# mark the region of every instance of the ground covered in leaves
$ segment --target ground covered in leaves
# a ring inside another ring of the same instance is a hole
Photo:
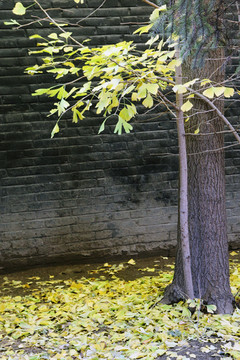
[[[215,307],[210,306],[202,311],[201,300],[196,300],[186,304],[180,303],[173,306],[160,304],[164,288],[171,281],[173,274],[173,261],[163,257],[158,258],[130,260],[121,263],[96,265],[78,265],[66,267],[55,267],[44,269],[34,269],[23,272],[2,275],[0,297],[0,360],[32,360],[49,359],[56,360],[85,359],[89,360],[108,359],[124,360],[139,359],[151,360],[172,359],[184,360],[191,359],[240,359],[240,310],[236,309],[232,316],[211,314]],[[240,272],[240,252],[231,252],[231,281],[232,291],[239,302]]]

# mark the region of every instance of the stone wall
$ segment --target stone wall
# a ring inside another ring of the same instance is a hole
[[[156,253],[173,249],[176,243],[178,158],[175,123],[171,116],[160,108],[147,115],[142,114],[135,119],[133,133],[119,136],[113,134],[113,127],[108,125],[104,134],[98,135],[98,130],[102,120],[91,111],[88,118],[78,124],[72,124],[71,118],[61,122],[61,132],[52,139],[49,137],[56,120],[46,117],[53,104],[46,97],[31,97],[31,92],[40,87],[49,87],[53,78],[43,74],[31,76],[24,73],[25,68],[36,63],[36,58],[28,56],[28,49],[34,49],[35,41],[27,38],[38,31],[43,36],[49,33],[48,24],[45,22],[28,25],[18,30],[13,30],[2,24],[5,19],[18,18],[11,13],[15,1],[0,1],[1,36],[0,41],[0,80],[1,84],[0,143],[0,209],[1,213],[0,234],[0,258],[1,266],[11,268],[25,265],[53,263],[59,261],[73,261],[101,257],[108,258],[112,256]],[[152,8],[136,0],[107,0],[104,6],[79,23],[80,27],[72,26],[67,28],[80,40],[91,37],[91,44],[98,45],[133,39],[132,33],[140,23],[147,21]],[[240,149],[236,147],[227,152],[227,193],[230,240],[235,247],[239,244],[240,232],[239,207],[240,197]],[[41,0],[41,4],[46,7],[58,7],[51,14],[55,17],[63,18],[72,24],[87,16],[97,8],[101,2],[97,0],[84,1],[87,4],[78,6],[71,0]],[[233,106],[226,113],[232,120],[237,121],[239,114],[237,108]],[[136,41],[141,45],[145,39],[135,36]],[[27,12],[25,23],[33,20]],[[41,16],[39,10],[34,10],[34,16]],[[32,4],[31,0],[26,0],[23,5]]]

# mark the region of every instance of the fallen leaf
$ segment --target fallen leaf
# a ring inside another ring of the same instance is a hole
[[[127,263],[131,265],[135,265],[136,263],[134,259],[130,259]]]

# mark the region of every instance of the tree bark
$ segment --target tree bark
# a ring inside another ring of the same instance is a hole
[[[232,313],[234,301],[230,288],[229,279],[228,245],[225,200],[225,186],[224,143],[223,129],[224,125],[215,112],[211,111],[208,105],[199,99],[194,101],[194,107],[198,112],[185,124],[188,161],[188,195],[189,229],[194,296],[201,299],[208,304],[216,304],[218,313]],[[211,52],[211,58],[207,59],[204,68],[192,70],[190,60],[184,63],[183,70],[184,82],[194,78],[210,78],[218,83],[224,79],[223,58],[223,51],[219,49]],[[183,299],[186,291],[184,283],[180,236],[178,234],[178,240],[174,278],[172,284],[166,289],[163,302],[172,303]],[[214,104],[223,112],[224,102],[219,100]],[[199,135],[191,135],[199,126],[200,130]]]

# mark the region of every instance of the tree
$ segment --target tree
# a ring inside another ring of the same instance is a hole
[[[104,112],[105,119],[98,132],[104,131],[106,119],[113,114],[117,115],[118,120],[114,131],[120,135],[123,131],[130,132],[132,125],[128,122],[138,113],[134,103],[141,103],[146,108],[152,108],[155,102],[163,103],[177,118],[180,155],[180,188],[178,245],[174,281],[167,289],[163,301],[169,303],[175,302],[181,299],[197,297],[208,303],[215,304],[219,313],[233,312],[233,298],[230,290],[228,268],[228,255],[224,190],[223,133],[223,122],[228,126],[240,143],[240,137],[223,114],[222,101],[223,96],[228,97],[234,95],[234,88],[225,85],[222,70],[221,49],[212,50],[213,42],[208,47],[207,38],[213,40],[217,34],[212,26],[207,27],[206,36],[199,40],[198,32],[187,30],[189,25],[186,19],[187,14],[201,16],[196,22],[202,31],[209,16],[204,16],[197,6],[193,7],[197,13],[190,12],[188,0],[177,1],[168,11],[166,4],[156,5],[149,1],[144,1],[156,8],[150,18],[150,24],[137,30],[141,33],[151,31],[155,34],[147,43],[150,47],[140,54],[132,43],[124,42],[99,48],[91,48],[78,42],[51,17],[38,1],[34,0],[49,21],[57,27],[60,33],[53,32],[45,39],[41,49],[30,52],[43,55],[43,64],[27,68],[30,75],[44,70],[51,73],[58,79],[67,76],[79,75],[82,69],[85,82],[81,88],[74,86],[77,80],[71,80],[43,89],[38,89],[33,95],[45,95],[58,98],[54,108],[50,111],[50,115],[58,114],[58,119],[52,133],[52,138],[59,130],[59,121],[66,112],[72,111],[74,123],[82,119],[91,106],[95,106],[98,114]],[[167,10],[172,18],[169,42],[159,41],[158,25],[162,18],[161,14],[169,19],[166,15]],[[204,43],[204,54],[208,49],[219,61],[206,60],[203,68],[195,68],[204,63],[204,55],[199,65],[198,56]],[[166,89],[172,89],[176,94],[177,102],[173,103],[165,95]],[[12,12],[19,15],[24,14],[26,8],[18,2]],[[205,2],[200,0],[193,2],[206,10],[213,10],[213,7],[204,7]],[[185,9],[185,20],[178,17],[180,9]],[[187,60],[188,50],[194,50],[192,41],[196,42],[195,49]],[[32,38],[41,39],[41,35],[35,34]],[[196,67],[192,69],[192,58]],[[82,68],[77,64],[82,62]],[[78,45],[74,49],[72,44]],[[186,156],[188,152],[188,165]],[[181,72],[183,71],[183,82]]]
[[[225,201],[225,177],[224,154],[224,124],[215,112],[210,111],[209,105],[201,99],[194,99],[194,106],[199,110],[191,118],[191,122],[187,122],[185,127],[187,136],[188,172],[188,200],[189,222],[189,240],[190,244],[192,277],[195,297],[203,299],[207,303],[214,303],[217,307],[217,311],[221,313],[231,313],[233,309],[233,299],[230,288],[228,262],[228,246]],[[208,2],[199,0],[194,1],[178,0],[170,8],[170,32],[175,32],[179,37],[179,44],[182,56],[184,60],[183,67],[183,77],[187,80],[195,78],[210,78],[218,84],[222,84],[225,80],[224,73],[224,50],[222,41],[224,37],[224,18],[227,8],[223,1],[212,1]],[[164,301],[170,303],[182,299],[186,290],[182,277],[183,269],[181,240],[179,235],[178,242],[174,280],[165,293]],[[218,100],[214,105],[224,114],[224,101]],[[200,129],[199,135],[194,137],[191,131],[193,127]]]
[[[209,107],[204,101],[197,99],[194,104],[199,113],[191,117],[191,122],[186,122],[186,137],[188,160],[188,199],[189,221],[189,236],[191,251],[191,262],[194,291],[194,297],[200,298],[208,304],[216,304],[219,313],[231,313],[233,309],[233,299],[230,288],[228,262],[228,246],[225,201],[225,175],[224,152],[224,124]],[[193,70],[188,62],[184,63],[183,70],[185,76],[198,76],[202,78],[209,78],[214,69],[218,69],[213,79],[218,83],[222,83],[224,79],[221,69],[221,58],[218,62],[219,50],[211,52],[214,60],[206,60],[203,68]],[[182,293],[185,289],[182,279],[182,260],[181,249],[178,244],[175,268],[175,274],[173,282],[165,293],[165,302],[171,302],[178,301],[183,297]],[[214,104],[223,112],[224,103],[219,100]],[[201,129],[198,136],[192,134],[192,126]]]

